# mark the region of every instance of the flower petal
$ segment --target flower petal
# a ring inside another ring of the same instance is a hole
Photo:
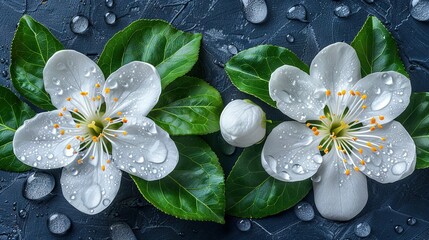
[[[344,173],[344,169],[333,150],[323,157],[324,159],[317,173],[317,177],[318,181],[313,181],[314,197],[316,206],[321,215],[327,219],[341,221],[348,221],[360,213],[365,206],[368,198],[367,181],[366,176],[359,172],[353,171],[348,176]]]
[[[360,62],[355,50],[349,45],[345,43],[339,42],[330,45],[321,50],[314,58],[310,66],[310,74],[313,78],[321,80],[326,89],[330,90],[335,94],[340,91],[345,90],[350,90],[353,85],[361,78],[361,71]]]
[[[368,119],[372,117],[384,116],[384,120],[376,119],[380,123],[387,123],[391,121],[401,114],[406,108],[410,102],[411,88],[411,84],[409,79],[403,75],[399,73],[391,71],[386,72],[379,72],[371,74],[360,80],[354,87],[354,89],[366,94],[365,104],[368,108],[361,113],[360,119]]]
[[[318,148],[320,142],[320,138],[314,136],[312,131],[303,124],[292,121],[286,121],[274,128],[267,138],[264,145],[261,156],[262,165],[269,175],[282,181],[291,182],[300,181],[309,178],[316,173],[322,161],[322,157]]]
[[[62,167],[68,165],[75,159],[77,154],[74,152],[79,149],[80,141],[78,140],[66,130],[64,135],[59,134],[63,128],[74,128],[74,122],[71,116],[68,112],[64,112],[62,117],[59,116],[60,111],[58,110],[53,111],[40,113],[31,119],[25,121],[23,125],[19,127],[14,136],[13,143],[13,149],[16,156],[19,160],[28,165],[41,169],[50,169]]]
[[[131,174],[149,181],[161,179],[173,171],[178,162],[179,158],[178,150],[173,140],[170,138],[168,133],[159,127],[151,120],[144,117],[131,119],[118,130],[126,131],[127,135],[119,134],[113,140],[113,148],[112,152],[115,164],[121,169]]]
[[[416,147],[414,141],[404,127],[399,122],[393,121],[392,122],[383,126],[383,129],[378,129],[373,132],[374,136],[384,137],[386,141],[361,138],[363,139],[361,140],[370,141],[378,145],[382,145],[383,149],[373,152],[366,148],[363,153],[363,158],[366,162],[363,171],[367,176],[379,182],[386,183],[394,182],[409,176],[414,171],[416,162]]]
[[[308,120],[314,120],[319,119],[319,116],[322,115],[326,100],[326,90],[320,82],[312,78],[305,72],[293,66],[285,65],[278,68],[272,73],[269,83],[269,93],[271,98],[275,101],[278,108],[280,110],[289,117],[300,122],[305,122]]]
[[[107,117],[112,116],[119,112],[120,112],[127,117],[141,117],[146,116],[158,101],[161,91],[161,82],[160,77],[155,67],[148,63],[135,61],[123,66],[109,76],[106,81],[105,88],[103,92],[107,106],[106,113]]]
[[[100,95],[104,82],[104,76],[98,65],[86,56],[74,50],[62,50],[55,53],[47,62],[44,68],[43,74],[45,90],[49,93],[53,105],[59,109],[65,107],[69,109],[77,108],[81,112],[85,113],[91,110],[94,111],[98,106],[100,101],[92,101],[91,99]]]
[[[61,183],[63,195],[70,204],[80,211],[87,214],[96,214],[102,211],[108,207],[114,199],[119,189],[121,180],[121,171],[112,164],[105,165],[104,172],[99,165],[95,166],[89,163],[91,161],[88,157],[82,160],[84,161],[79,163],[76,161],[64,168],[63,169],[61,177]]]

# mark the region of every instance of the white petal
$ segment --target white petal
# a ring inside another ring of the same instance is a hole
[[[322,115],[326,100],[326,90],[323,86],[320,81],[314,79],[301,70],[295,67],[287,65],[277,68],[272,74],[269,83],[269,93],[271,98],[275,101],[278,108],[280,110],[289,117],[300,122],[305,122],[308,120],[314,120],[319,119],[319,116]]]
[[[221,133],[226,142],[237,147],[248,147],[259,142],[264,138],[266,131],[266,119],[264,111],[258,106],[249,100],[243,100],[240,99],[229,102],[222,112],[220,118],[220,127]]]
[[[115,163],[119,168],[131,174],[149,181],[161,179],[173,171],[179,160],[179,154],[176,145],[167,132],[160,128],[151,120],[145,117],[129,119],[128,123],[124,124],[119,130],[125,130],[127,135],[120,134],[115,138],[113,139],[113,148],[112,152]]]
[[[106,111],[106,116],[113,116],[118,112],[122,112],[125,117],[139,117],[146,116],[158,101],[161,91],[161,82],[160,77],[155,67],[148,63],[135,61],[123,66],[109,76],[106,81],[105,88],[103,92],[105,99],[107,108]],[[109,93],[105,93],[108,88]]]
[[[108,207],[114,199],[119,189],[121,180],[121,171],[112,164],[106,164],[104,172],[99,165],[95,166],[89,163],[91,161],[88,156],[87,158],[83,159],[83,163],[80,164],[76,161],[64,168],[63,169],[61,177],[61,183],[63,195],[68,202],[81,212],[88,214],[96,214],[102,211]]]
[[[313,78],[321,80],[326,89],[329,89],[334,94],[343,90],[350,90],[353,85],[361,78],[361,71],[360,62],[355,50],[349,45],[345,43],[339,42],[330,45],[321,50],[314,58],[310,66],[310,74]]]
[[[364,102],[368,109],[364,110],[359,118],[360,119],[367,119],[373,117],[384,116],[384,120],[377,119],[379,123],[386,123],[391,121],[401,114],[406,108],[410,102],[411,88],[410,80],[400,73],[390,71],[388,72],[379,72],[371,74],[360,80],[354,87],[354,89],[366,94],[368,99]]]
[[[334,151],[332,151],[324,156],[324,161],[317,173],[317,177],[321,181],[313,181],[314,198],[316,206],[321,215],[327,219],[341,221],[347,221],[359,214],[366,204],[368,198],[367,183],[366,176],[359,172],[352,170],[349,176],[346,175],[343,166]]]
[[[277,179],[288,182],[300,181],[309,178],[316,173],[322,161],[322,157],[318,148],[320,142],[320,138],[314,136],[312,131],[303,124],[292,121],[288,121],[280,124],[274,128],[267,138],[264,145],[261,156],[261,161],[264,168],[268,174]]]
[[[79,112],[89,112],[91,107],[94,111],[101,101],[91,101],[92,98],[101,95],[101,90],[104,83],[104,76],[98,65],[86,56],[74,50],[62,50],[55,53],[47,62],[43,70],[43,74],[45,89],[49,94],[53,105],[59,109],[63,107],[70,109],[78,108]],[[80,92],[87,92],[88,96],[82,96]],[[72,98],[72,101],[67,101],[68,97]],[[96,84],[100,84],[100,87],[96,88]]]
[[[50,169],[62,167],[68,165],[75,159],[77,154],[74,152],[79,149],[80,141],[78,140],[66,130],[64,135],[59,134],[62,128],[74,128],[74,122],[71,116],[68,112],[63,112],[63,117],[59,117],[59,110],[40,113],[31,119],[25,121],[23,125],[19,127],[15,134],[13,141],[13,149],[16,156],[19,160],[28,165],[41,169]],[[60,128],[54,128],[54,124],[58,124]],[[66,149],[68,144],[70,144],[70,148]]]
[[[416,149],[414,141],[403,126],[399,122],[393,121],[390,124],[383,125],[383,129],[378,129],[371,133],[377,136],[384,137],[386,141],[363,138],[361,140],[370,141],[383,146],[383,149],[376,152],[375,153],[368,149],[364,149],[363,158],[366,162],[363,172],[369,177],[379,182],[386,183],[394,182],[409,176],[414,171],[416,162]]]

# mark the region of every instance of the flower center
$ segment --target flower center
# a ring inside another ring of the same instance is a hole
[[[91,136],[97,136],[97,137],[103,132],[104,126],[102,122],[100,121],[93,121],[87,125],[88,129],[89,132]]]
[[[331,90],[326,90],[327,104],[324,115],[320,116],[320,121],[311,121],[306,124],[313,131],[314,135],[318,136],[322,139],[318,148],[322,154],[327,154],[333,150],[344,167],[346,176],[350,174],[350,167],[357,171],[364,170],[365,164],[370,160],[365,160],[363,156],[365,151],[373,153],[383,149],[383,145],[377,143],[387,140],[373,133],[378,129],[382,129],[384,127],[376,121],[383,121],[385,116],[374,116],[364,119],[358,119],[367,108],[365,104],[368,95],[353,90],[347,91],[345,90],[339,91],[335,97],[331,96]]]

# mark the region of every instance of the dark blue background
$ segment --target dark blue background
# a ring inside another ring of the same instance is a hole
[[[226,47],[232,43],[240,50],[261,44],[273,44],[289,48],[308,64],[321,48],[338,41],[351,42],[369,14],[374,15],[384,22],[397,41],[402,57],[411,76],[414,91],[429,91],[429,23],[418,22],[409,15],[409,0],[376,0],[371,5],[362,0],[331,1],[327,0],[295,0],[291,1],[267,0],[269,14],[266,22],[257,26],[244,20],[240,0],[149,0],[137,1],[116,0],[113,9],[106,8],[103,0],[94,1],[86,0],[76,1],[42,0],[2,0],[0,4],[0,57],[9,59],[11,42],[19,18],[27,13],[49,28],[58,39],[68,48],[80,51],[95,59],[101,52],[106,41],[115,33],[139,18],[161,18],[186,31],[204,33],[199,63],[195,72],[217,88],[222,94],[225,102],[238,98],[247,97],[232,86],[221,66],[231,57]],[[73,223],[70,233],[61,239],[109,239],[109,225],[123,220],[130,225],[139,239],[357,239],[352,230],[358,222],[367,221],[372,227],[371,235],[366,239],[429,239],[429,170],[417,170],[413,175],[397,183],[384,185],[369,181],[369,203],[357,218],[345,223],[334,222],[323,219],[317,212],[314,220],[310,222],[300,222],[291,209],[275,216],[252,221],[252,228],[247,232],[241,232],[235,227],[237,218],[227,217],[226,225],[204,222],[183,221],[162,213],[143,200],[133,183],[128,177],[124,177],[119,194],[111,207],[98,215],[90,216],[81,213],[68,204],[62,195],[60,187],[56,186],[53,199],[39,203],[26,200],[21,194],[24,181],[29,173],[16,174],[0,171],[0,239],[51,239],[55,237],[47,229],[48,214],[59,212],[68,215]],[[91,26],[85,35],[77,35],[71,32],[69,26],[71,18],[77,14],[88,16]],[[308,23],[288,20],[286,16],[287,9],[297,3],[304,4],[308,11]],[[332,11],[341,3],[348,5],[352,13],[348,18],[337,18]],[[218,154],[227,173],[239,152],[230,157]],[[119,18],[114,26],[105,24],[104,15],[108,11],[113,11]],[[281,120],[275,110],[258,101],[268,113],[269,117]],[[418,218],[417,225],[407,226],[406,219],[410,216]],[[401,235],[394,232],[394,226],[400,224],[405,230]],[[27,218],[22,219],[17,215],[21,208],[28,212]],[[1,77],[1,85],[11,86],[10,79]],[[295,36],[295,42],[289,43],[286,39],[287,33]],[[59,171],[51,171],[55,176],[59,186]],[[8,70],[8,64],[2,64],[0,70]],[[313,204],[311,193],[305,200]]]

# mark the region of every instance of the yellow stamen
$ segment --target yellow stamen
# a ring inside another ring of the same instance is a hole
[[[55,128],[59,128],[60,127],[59,124],[54,124],[53,127]]]
[[[367,107],[368,106],[364,105],[363,104],[362,109],[366,109]]]
[[[323,148],[320,144],[318,147],[318,150],[321,150]]]
[[[98,138],[96,136],[92,136],[92,141],[94,142],[98,142]]]
[[[345,175],[349,176],[350,174],[350,170],[348,169],[345,170]]]
[[[377,150],[377,148],[373,147],[371,147],[371,150],[374,152],[378,151]]]
[[[318,130],[317,127],[312,127],[311,131],[312,130],[314,132]]]
[[[380,120],[384,120],[384,116],[382,115],[380,115],[379,118]]]
[[[307,123],[306,126],[309,127],[312,125],[309,123]]]
[[[367,95],[365,94],[360,97],[364,100],[367,99]]]
[[[362,159],[360,162],[361,165],[365,165],[365,161]]]
[[[371,118],[370,122],[371,124],[375,124],[376,123],[376,119],[374,117],[372,118]]]
[[[117,115],[120,115],[118,116],[122,115],[122,112],[118,111],[120,112],[117,112]]]
[[[65,111],[67,110],[66,107],[63,107],[62,110]]]
[[[111,118],[110,117],[106,117],[105,120],[110,122],[111,120]]]
[[[370,131],[374,131],[375,129],[375,127],[373,125],[370,129]]]
[[[63,116],[63,113],[61,112],[59,112],[58,116],[61,117]]]
[[[101,85],[98,83],[96,83],[95,86],[96,88],[100,88]]]
[[[342,90],[341,94],[342,92],[342,95],[344,95],[346,94],[346,90]]]
[[[381,144],[379,147],[380,151],[381,150],[384,148]]]
[[[345,159],[342,160],[344,161],[342,162],[347,163],[347,160]]]
[[[85,92],[83,91],[79,93],[83,96],[87,96],[88,94],[88,92]]]
[[[73,99],[71,97],[67,97],[66,99],[67,101],[71,101]]]
[[[76,108],[75,107],[73,111],[76,113],[78,112],[78,109]]]
[[[360,154],[363,154],[363,149],[362,148],[358,148],[360,149],[358,150]]]
[[[352,90],[350,90],[350,94],[353,96],[355,96],[356,95],[354,91]]]
[[[330,90],[326,90],[326,96],[330,96],[331,95],[331,91]]]
[[[123,123],[127,123],[129,121],[124,117],[122,120]]]
[[[384,141],[387,139],[383,137],[382,136],[381,140]]]
[[[359,167],[355,166],[354,169],[357,173],[359,171]]]
[[[315,131],[314,134],[314,135],[318,136],[319,135],[319,131]]]
[[[101,100],[101,96],[97,95],[97,100]]]
[[[320,115],[320,120],[322,120],[326,118],[326,116],[322,115],[321,117]]]
[[[60,132],[61,135],[64,135],[65,131],[66,130],[61,129]]]
[[[106,163],[110,164],[112,162],[110,161],[112,160],[108,159],[107,158]]]
[[[81,124],[77,123],[79,124],[76,124],[76,128],[80,128]]]
[[[101,170],[104,171],[105,171],[105,165],[101,165]]]
[[[71,145],[69,144],[67,144],[66,148],[67,150],[71,149]]]
[[[110,93],[110,88],[105,88],[105,92],[106,94]]]
[[[380,124],[379,124],[376,126],[380,129],[382,129],[384,127]]]
[[[325,148],[324,153],[327,154],[328,154],[329,150],[328,148]]]
[[[128,134],[127,131],[124,131],[123,134],[125,136]]]
[[[93,160],[96,158],[94,156],[90,156],[90,159]]]
[[[118,98],[114,97],[116,98],[113,98],[113,101],[116,102],[118,101]]]
[[[83,162],[83,160],[82,159],[78,159],[77,162],[78,164],[82,164]]]

